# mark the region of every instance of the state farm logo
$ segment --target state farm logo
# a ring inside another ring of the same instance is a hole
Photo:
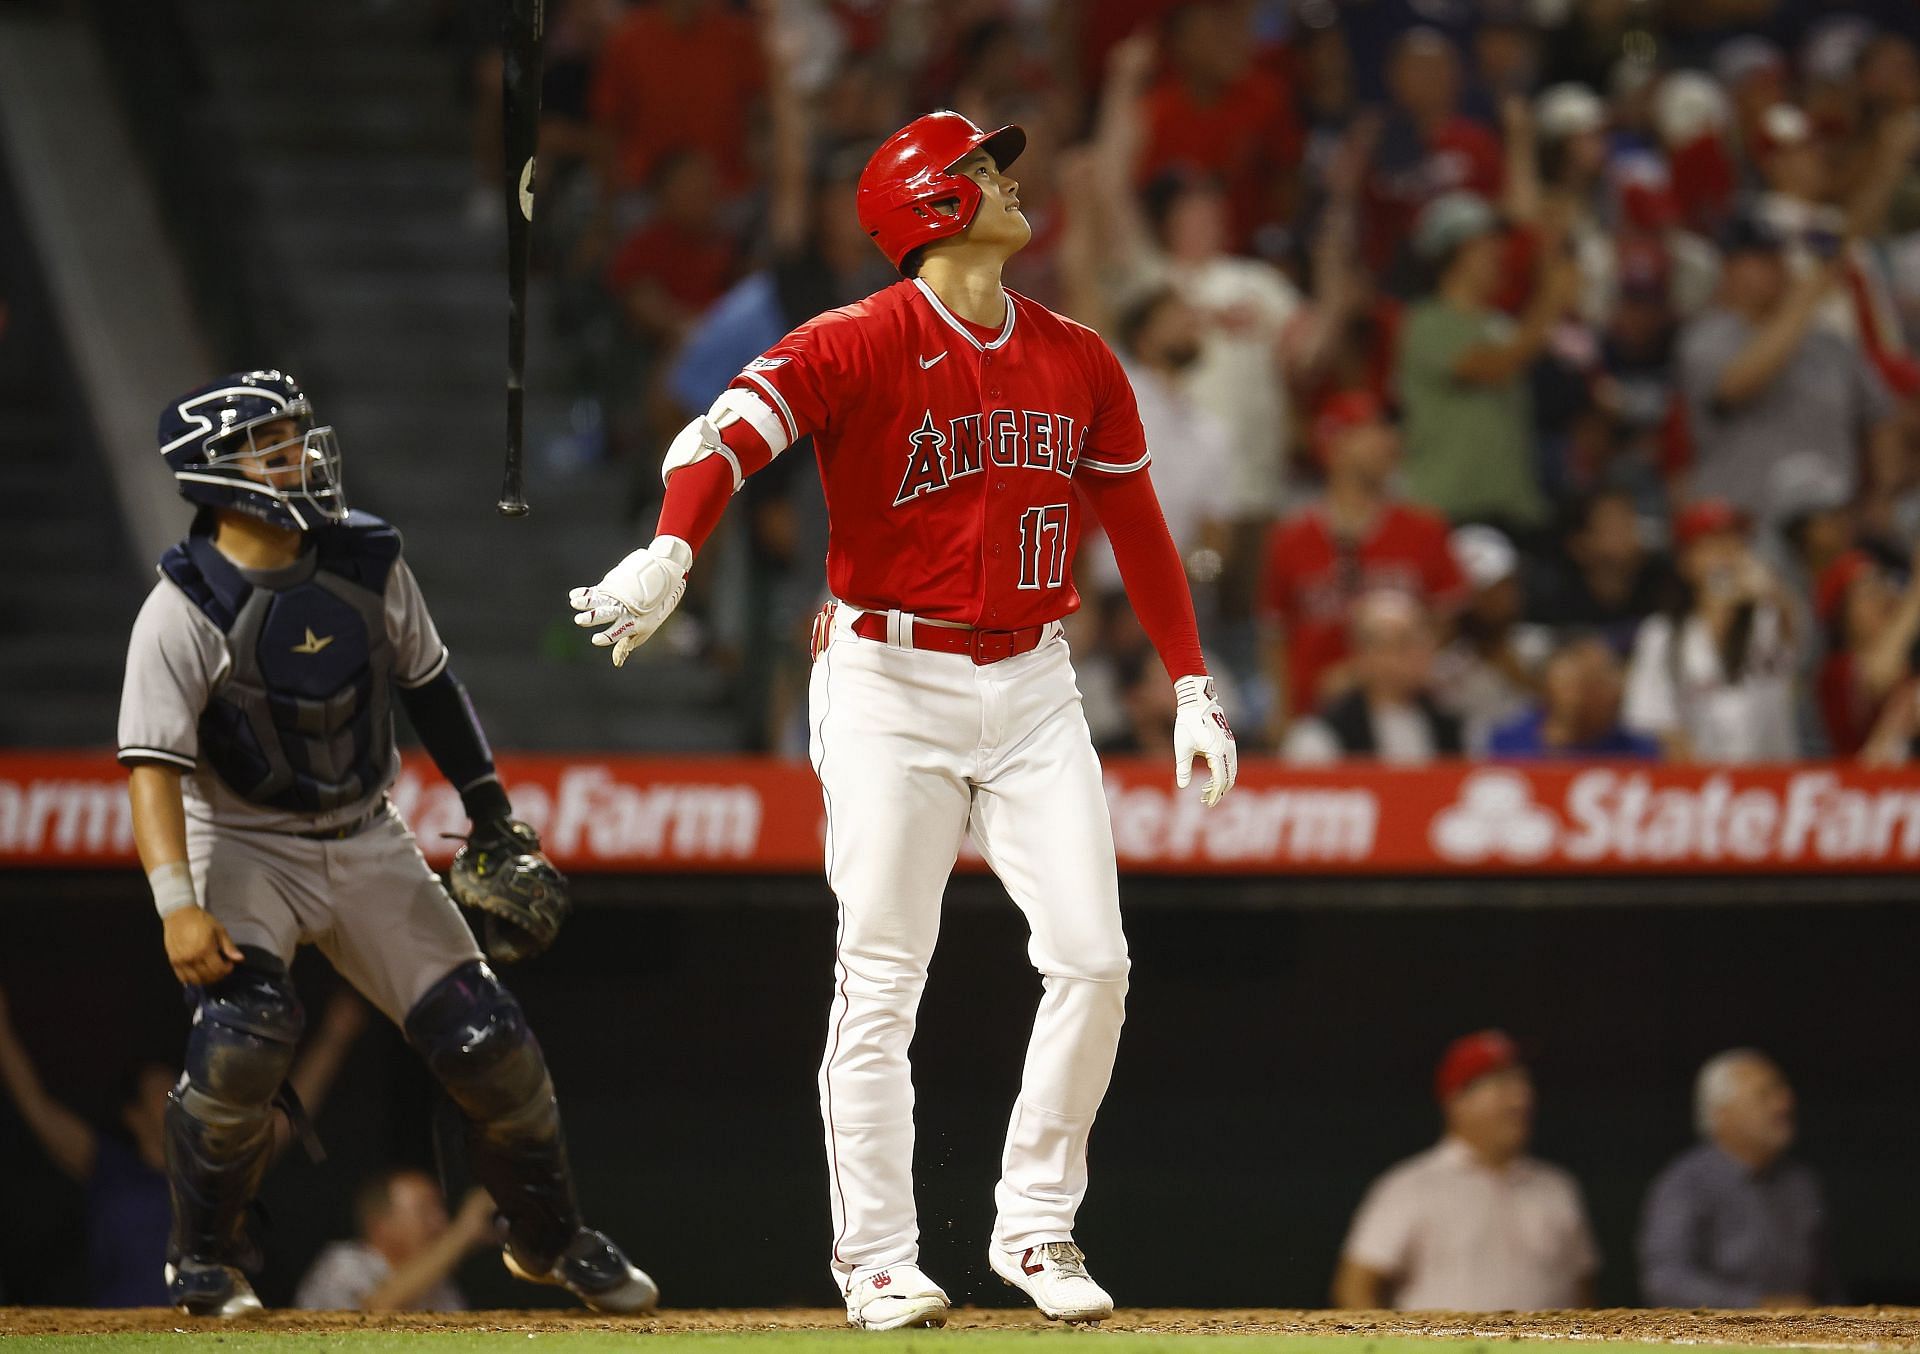
[[[1475,772],[1463,782],[1458,801],[1434,817],[1429,836],[1434,849],[1447,860],[1469,864],[1495,857],[1521,863],[1538,862],[1553,850],[1561,828],[1557,816],[1533,801],[1531,781],[1517,773],[1505,771]]]
[[[1124,866],[1187,866],[1252,864],[1278,866],[1351,866],[1369,861],[1378,849],[1382,801],[1373,789],[1282,785],[1260,787],[1244,781],[1213,809],[1205,808],[1198,794],[1176,792],[1162,780],[1130,784],[1110,775],[1105,782],[1118,859]]]
[[[608,766],[583,762],[563,769],[552,789],[530,779],[507,778],[516,813],[540,834],[549,852],[561,862],[642,862],[751,861],[759,848],[765,810],[756,788],[742,783],[650,782],[624,779]],[[463,835],[467,819],[457,792],[438,777],[427,779],[413,766],[404,767],[389,794],[433,863],[450,858],[448,837]]]
[[[1907,862],[1920,858],[1920,786],[1902,782],[1849,785],[1832,769],[1809,769],[1786,774],[1713,772],[1700,781],[1614,767],[1594,767],[1573,775],[1556,801],[1537,802],[1535,781],[1512,769],[1479,770],[1465,777],[1455,802],[1436,814],[1429,827],[1429,843],[1440,858],[1459,865],[1492,862],[1531,866],[1554,856],[1565,863],[1703,866],[1727,864],[1753,866],[1806,862],[1820,866]]]

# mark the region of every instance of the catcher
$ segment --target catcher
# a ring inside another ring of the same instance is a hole
[[[451,871],[453,893],[483,914],[487,955],[504,963],[544,951],[570,907],[564,879],[540,853],[536,833],[514,818],[481,730],[390,525],[345,506],[334,430],[317,426],[298,383],[276,370],[228,375],[171,403],[159,419],[160,451],[197,514],[187,538],[167,551],[132,632],[118,730],[119,758],[129,769],[134,835],[163,926],[167,958],[195,1010],[184,1070],[165,1111],[165,1154],[173,1214],[166,1272],[169,1299],[188,1314],[233,1317],[261,1307],[244,1272],[260,1260],[244,1222],[272,1152],[275,1106],[302,1120],[283,1086],[304,1019],[287,967],[298,944],[315,943],[348,980],[400,1027],[466,1119],[469,1165],[504,1217],[504,1263],[518,1278],[564,1286],[597,1310],[632,1313],[655,1305],[657,1288],[608,1238],[581,1223],[554,1093],[541,1051],[517,1003],[490,969],[464,920],[385,795],[396,770],[392,701],[396,696],[440,769],[459,790],[473,828]]]

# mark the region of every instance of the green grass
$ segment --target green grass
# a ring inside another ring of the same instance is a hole
[[[0,1337],[0,1349],[9,1354],[98,1354],[105,1349],[154,1353],[204,1348],[217,1354],[615,1354],[834,1354],[859,1348],[889,1354],[1031,1354],[1046,1341],[1093,1341],[1102,1354],[1229,1354],[1479,1354],[1512,1353],[1519,1341],[1483,1342],[1395,1337],[1177,1334],[1042,1328],[1030,1330],[964,1330],[867,1333],[852,1331],[627,1332],[601,1331],[520,1333],[499,1331],[353,1331],[310,1333],[236,1330],[150,1333]],[[1675,1354],[1675,1346],[1608,1342],[1605,1354]],[[1745,1346],[1740,1354],[1771,1354],[1766,1348]],[[1572,1343],[1529,1339],[1527,1345]]]

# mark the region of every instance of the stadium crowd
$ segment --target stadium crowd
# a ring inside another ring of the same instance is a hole
[[[664,438],[786,328],[891,280],[854,221],[850,192],[867,151],[914,110],[951,105],[986,126],[1018,120],[1031,137],[1016,174],[1035,238],[1009,269],[1009,285],[1094,325],[1123,356],[1138,391],[1166,512],[1189,566],[1216,672],[1230,675],[1242,740],[1300,758],[1611,755],[1740,762],[1825,754],[1901,762],[1915,735],[1920,591],[1910,561],[1920,530],[1920,366],[1908,343],[1920,313],[1920,15],[1902,3],[1713,0],[1682,6],[1579,0],[963,0],[568,1],[554,17],[543,142],[551,203],[542,246],[589,417],[580,453],[631,462],[636,516],[648,513]],[[804,455],[753,479],[726,545],[734,567],[704,570],[680,642],[737,654],[777,650],[764,741],[792,750],[803,642],[747,645],[746,638],[798,636],[815,606],[825,524]],[[1083,553],[1075,641],[1096,738],[1115,751],[1161,741],[1162,678],[1097,543]],[[477,99],[476,146],[491,147],[489,99]]]

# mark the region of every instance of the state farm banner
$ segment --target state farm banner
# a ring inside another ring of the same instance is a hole
[[[1411,771],[1362,766],[1304,771],[1263,759],[1244,762],[1236,790],[1213,811],[1201,807],[1197,789],[1178,795],[1165,765],[1128,760],[1107,763],[1107,795],[1121,867],[1135,873],[1358,875],[1669,874],[1900,872],[1920,865],[1920,777],[1833,764],[1731,769],[1649,767],[1638,764],[1451,765]],[[576,872],[814,873],[821,867],[824,824],[818,787],[805,764],[737,757],[674,758],[507,755],[499,766],[518,813],[535,826],[558,865]],[[0,753],[0,867],[115,867],[135,864],[123,774],[107,752]],[[423,756],[408,756],[392,796],[432,860],[443,865],[466,824],[457,796]],[[969,852],[962,866],[981,868]]]

